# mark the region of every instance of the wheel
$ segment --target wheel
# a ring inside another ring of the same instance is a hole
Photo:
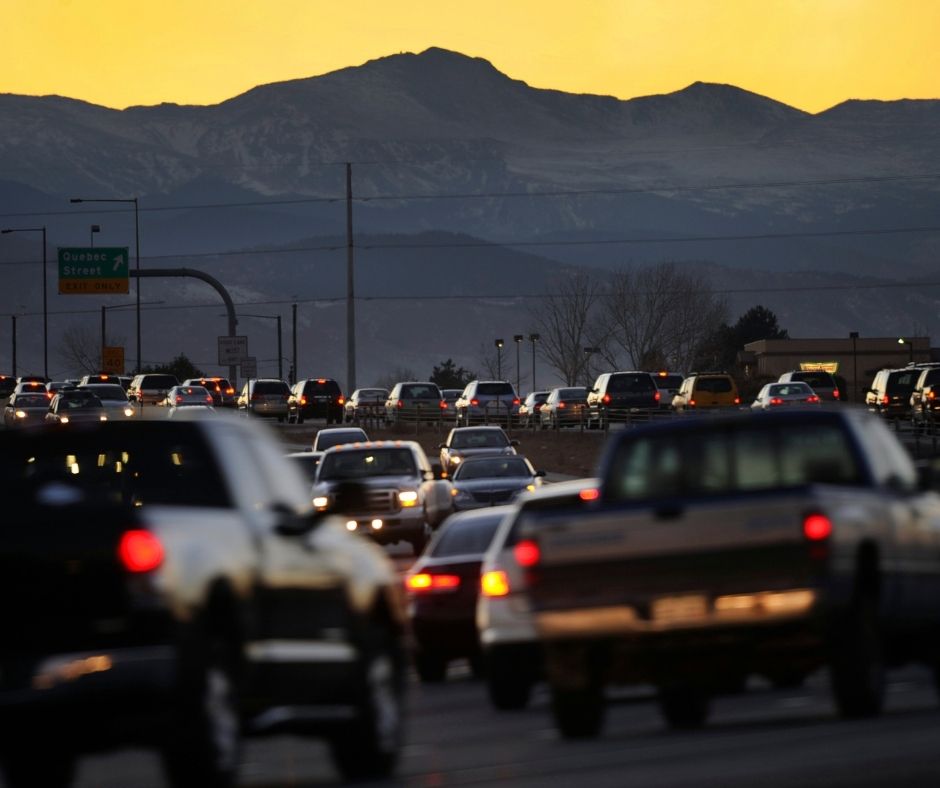
[[[552,687],[552,711],[557,728],[564,738],[594,738],[599,734],[603,726],[606,708],[601,686],[592,682],[586,687],[575,689]]]
[[[683,686],[661,687],[659,691],[659,703],[661,712],[670,728],[683,730],[699,728],[705,724],[709,713],[709,698],[706,692],[698,688]]]
[[[415,667],[419,677],[423,683],[439,683],[445,680],[447,671],[448,660],[436,652],[421,650],[416,653],[414,659]]]
[[[361,667],[360,696],[357,701],[355,721],[330,739],[331,753],[336,766],[346,780],[380,779],[391,775],[397,764],[403,740],[402,715],[402,700],[404,685],[401,653],[396,644],[395,635],[390,631],[376,627],[366,635],[363,651],[365,656]]]
[[[883,642],[877,615],[877,605],[874,597],[857,601],[843,621],[834,627],[830,670],[833,692],[838,710],[843,717],[854,718],[878,715],[882,710],[885,691],[885,674]]]
[[[489,697],[494,707],[500,710],[515,710],[525,708],[528,704],[533,683],[531,670],[526,670],[518,658],[511,654],[502,654],[493,651],[487,655],[485,676]]]
[[[216,641],[206,646],[204,654],[197,658],[197,664],[188,669],[177,691],[173,712],[173,720],[163,752],[164,767],[171,785],[179,787],[211,786],[221,788],[234,785],[240,749],[240,722],[237,701],[237,686],[234,650],[222,642]]]
[[[57,750],[50,751],[50,743],[38,734],[35,741],[25,741],[21,739],[16,742],[20,746],[15,750],[11,749],[0,756],[0,772],[7,788],[33,788],[38,785],[47,788],[65,788],[73,783],[75,762],[76,758],[73,754]]]

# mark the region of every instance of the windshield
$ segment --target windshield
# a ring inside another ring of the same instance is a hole
[[[122,387],[116,384],[89,384],[84,387],[103,400],[116,400],[127,401],[127,397]]]
[[[60,395],[59,405],[59,409],[68,409],[70,410],[81,409],[102,408],[102,403],[98,397],[91,393],[73,394],[71,393],[67,396]]]
[[[772,385],[769,390],[768,396],[810,396],[813,392],[809,385],[804,383],[794,382],[796,383],[780,384]]]
[[[558,390],[558,398],[562,401],[569,401],[586,400],[586,388],[567,388]]]
[[[489,547],[502,518],[501,515],[490,515],[485,517],[478,516],[471,519],[454,520],[446,526],[440,537],[435,544],[431,554],[436,557],[442,557],[460,555],[482,555]]]
[[[477,389],[477,395],[488,396],[504,396],[515,397],[514,391],[510,383],[495,382],[493,383],[479,383]]]
[[[400,398],[417,399],[427,399],[440,400],[441,397],[439,389],[435,386],[428,384],[414,384],[402,386]]]
[[[360,429],[353,429],[333,432],[322,432],[318,433],[315,443],[315,451],[321,451],[336,446],[350,443],[367,441],[368,439],[365,433]]]
[[[607,391],[609,393],[646,392],[655,390],[655,385],[651,376],[647,374],[629,374],[625,375],[612,375],[608,382]]]
[[[828,372],[808,371],[793,373],[791,377],[793,381],[803,381],[814,389],[819,388],[828,389],[835,388],[835,384],[831,375]]]
[[[462,449],[471,448],[504,447],[510,445],[507,437],[501,430],[495,429],[475,430],[455,431],[450,442],[451,448],[458,448]]]
[[[30,408],[44,407],[49,404],[49,400],[45,395],[39,394],[19,394],[15,400],[15,407]]]
[[[725,377],[698,377],[695,383],[695,389],[700,392],[719,393],[729,393],[732,389],[731,379]]]
[[[465,462],[458,467],[453,476],[454,481],[462,481],[486,478],[528,478],[533,476],[532,472],[524,458],[520,457],[508,457],[504,458],[496,458],[476,459]]]
[[[319,467],[318,481],[346,480],[382,476],[416,475],[415,461],[410,450],[394,448],[382,449],[373,448],[369,449],[340,450],[324,455]]]

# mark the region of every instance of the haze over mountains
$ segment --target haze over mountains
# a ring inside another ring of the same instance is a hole
[[[719,288],[728,292],[732,318],[756,302],[772,307],[793,336],[937,333],[938,286],[883,287],[884,282],[940,280],[940,232],[922,229],[940,226],[940,101],[848,101],[815,116],[729,85],[696,83],[672,94],[623,100],[534,89],[499,72],[489,62],[438,49],[396,55],[318,77],[262,86],[218,105],[133,107],[121,112],[62,97],[0,96],[0,225],[48,227],[50,246],[87,244],[90,223],[102,225],[95,244],[133,246],[133,217],[119,206],[69,206],[68,197],[140,197],[143,267],[187,266],[203,269],[230,286],[242,313],[275,313],[261,302],[300,302],[300,373],[345,376],[343,303],[345,280],[345,166],[353,161],[354,224],[357,250],[357,295],[377,299],[359,305],[360,385],[404,366],[423,376],[443,357],[480,370],[480,345],[532,329],[526,311],[557,275],[578,264],[602,269],[669,259],[704,268]],[[167,302],[146,316],[144,363],[168,359],[181,351],[214,370],[215,338],[226,325],[211,290],[188,280],[146,281],[142,297]],[[35,266],[37,243],[26,234],[0,242],[0,260],[9,285],[0,296],[0,314],[41,310]],[[88,315],[54,315],[49,324],[61,332],[76,322],[95,324],[97,308],[134,299],[54,296],[49,311],[90,310]],[[266,374],[274,373],[271,321],[244,319],[241,325]],[[38,348],[37,318],[20,319],[21,360]],[[113,312],[116,329],[132,341],[132,311]],[[9,343],[0,338],[0,365],[9,366]],[[190,310],[165,309],[182,301]]]

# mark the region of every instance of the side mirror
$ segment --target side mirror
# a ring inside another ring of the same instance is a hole
[[[547,475],[545,470],[538,470],[534,473],[536,477],[544,477]]]
[[[520,442],[517,440],[511,440],[509,445],[515,448],[516,448],[520,446]]]

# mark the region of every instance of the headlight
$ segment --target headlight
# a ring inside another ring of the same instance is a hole
[[[103,422],[108,420],[108,419],[107,415],[103,414],[102,413],[99,417],[99,420]]]
[[[135,412],[133,408],[129,407],[125,407],[127,408],[124,408],[123,412],[126,417],[130,417],[134,416]]]
[[[417,504],[418,498],[418,492],[410,490],[406,490],[404,491],[400,491],[398,495],[399,501],[402,507],[408,508],[413,507]]]
[[[455,455],[451,455],[449,459],[452,464],[456,465],[460,463],[462,458],[459,456]]]
[[[454,489],[452,492],[455,501],[461,501],[472,500],[472,495],[468,491],[460,489]]]
[[[313,498],[313,505],[316,509],[321,510],[326,509],[329,505],[329,500],[328,496],[317,496]]]
[[[16,410],[15,413],[15,417],[20,419],[24,419],[27,417],[27,413],[25,411],[21,410]]]
[[[531,492],[535,491],[536,487],[535,484],[529,484],[524,488],[528,491]]]

